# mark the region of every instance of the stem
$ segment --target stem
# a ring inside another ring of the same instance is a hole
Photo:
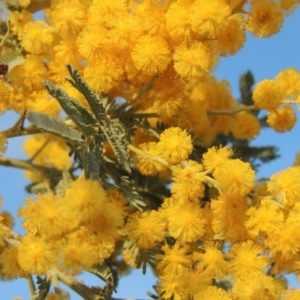
[[[28,283],[31,295],[34,295],[35,294],[35,290],[36,290],[34,282],[31,273],[27,278],[27,283]]]
[[[142,150],[132,145],[129,145],[128,148],[135,153],[143,157],[147,158],[151,160],[159,163],[172,170],[173,166],[161,158],[156,156],[152,156],[146,153]]]
[[[131,100],[132,102],[137,100],[140,97],[146,92],[152,88],[152,83],[153,85],[154,79],[158,76],[155,74],[148,83],[147,83],[143,86],[133,95]]]
[[[0,54],[1,54],[5,44],[7,40],[8,39],[11,32],[11,25],[10,21],[7,21],[7,31],[3,39],[0,44]]]
[[[252,106],[243,106],[232,109],[226,110],[209,110],[207,111],[207,115],[232,115],[240,112],[245,111],[257,110],[257,106],[256,108],[255,105],[250,105]]]

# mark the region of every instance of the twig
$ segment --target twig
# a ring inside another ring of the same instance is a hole
[[[209,110],[207,111],[207,115],[232,115],[240,112],[245,111],[257,110],[257,106],[256,108],[255,105],[250,105],[252,106],[243,106],[232,109],[226,110]]]
[[[161,158],[156,156],[152,156],[146,153],[142,150],[132,145],[129,145],[128,148],[129,149],[133,151],[135,153],[143,157],[147,158],[151,160],[159,163],[170,169],[174,168],[173,167],[173,166]]]
[[[137,100],[140,97],[146,92],[151,89],[155,78],[157,77],[156,73],[151,79],[149,82],[144,85],[133,95],[131,100],[132,102]]]
[[[11,33],[11,24],[9,20],[7,22],[7,31],[3,39],[0,44],[0,56],[1,54],[3,49],[6,42],[9,37],[9,36]]]

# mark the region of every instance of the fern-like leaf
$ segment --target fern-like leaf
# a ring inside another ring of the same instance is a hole
[[[75,143],[83,143],[84,141],[82,138],[80,133],[57,119],[53,118],[41,113],[37,112],[30,111],[27,116],[28,120],[35,126],[47,132],[51,133],[68,140]]]
[[[99,164],[97,160],[97,158],[95,154],[89,151],[85,150],[84,153],[83,160],[83,164],[84,168],[85,176],[87,179],[98,180],[100,180],[99,173]]]

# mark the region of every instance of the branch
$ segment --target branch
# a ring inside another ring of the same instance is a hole
[[[240,112],[245,111],[257,110],[257,106],[256,108],[255,105],[250,105],[252,106],[243,106],[232,109],[226,110],[209,110],[207,111],[207,115],[232,115]]]

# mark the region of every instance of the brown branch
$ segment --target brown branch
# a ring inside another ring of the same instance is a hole
[[[8,39],[10,34],[11,34],[11,25],[10,21],[7,21],[7,31],[3,39],[0,44],[0,54],[1,54],[5,44]]]
[[[257,106],[256,108],[255,105],[250,105],[252,106],[245,106],[237,107],[232,109],[226,110],[209,110],[207,111],[207,115],[231,115],[244,111],[248,111],[257,110]]]

